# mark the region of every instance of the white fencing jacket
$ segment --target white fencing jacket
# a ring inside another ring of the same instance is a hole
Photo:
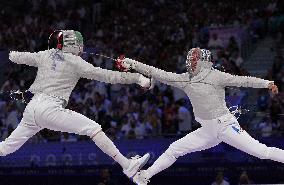
[[[9,59],[13,62],[19,64],[24,64],[38,68],[37,75],[34,82],[28,90],[35,94],[40,93],[63,99],[68,102],[71,93],[80,78],[85,78],[99,81],[114,84],[119,83],[123,84],[127,84],[138,83],[141,74],[135,73],[130,73],[113,71],[100,68],[88,63],[80,57],[69,53],[63,53],[62,51],[55,49],[51,49],[49,50],[41,51],[37,53],[11,51],[9,55]]]
[[[131,68],[149,77],[151,77],[163,83],[179,88],[185,92],[190,99],[193,106],[194,116],[204,120],[210,120],[224,115],[230,113],[226,105],[225,98],[225,87],[228,86],[244,87],[263,88],[268,88],[268,84],[273,81],[270,81],[254,77],[242,76],[237,76],[222,72],[218,70],[212,69],[212,62],[207,62],[199,61],[194,75],[191,79],[189,73],[178,74],[164,71],[160,69],[147,65],[131,59],[125,59],[131,66]]]

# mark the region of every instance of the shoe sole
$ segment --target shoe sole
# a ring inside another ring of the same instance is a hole
[[[145,159],[143,163],[142,162],[138,169],[136,173],[130,178],[132,182],[133,182],[137,185],[140,185],[136,183],[133,181],[133,178],[138,172],[140,170],[144,167],[150,158],[150,155],[148,155],[146,159]]]
[[[150,155],[148,155],[144,162],[139,166],[138,170],[135,174],[134,177],[136,175],[138,171],[144,167],[150,158]]]

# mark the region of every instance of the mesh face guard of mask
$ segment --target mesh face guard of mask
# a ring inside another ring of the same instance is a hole
[[[190,75],[193,76],[194,74],[194,72],[192,68],[192,62],[205,61],[210,62],[211,60],[211,52],[209,50],[197,48],[194,48],[190,49],[190,50],[187,55],[186,64],[187,69]]]
[[[48,41],[49,49],[52,48],[56,48],[61,50],[66,53],[71,53],[75,55],[78,55],[83,52],[83,47],[84,47],[82,34],[80,32],[72,30],[55,30],[50,36]]]

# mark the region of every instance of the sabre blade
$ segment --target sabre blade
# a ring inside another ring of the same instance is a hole
[[[94,55],[100,56],[111,60],[115,61],[117,60],[113,58],[105,55],[100,54],[96,54],[96,52]]]
[[[88,54],[93,55],[100,56],[104,58],[110,59],[111,60],[115,61],[117,60],[113,58],[102,54],[95,53],[91,53],[83,52],[84,54]]]

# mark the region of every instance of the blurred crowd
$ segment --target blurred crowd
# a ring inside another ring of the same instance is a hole
[[[253,178],[250,176],[254,176],[256,174],[250,174],[246,171],[240,171],[239,174],[234,174],[235,178],[236,178],[234,183],[232,181],[233,177],[227,174],[222,171],[217,171],[217,173],[215,177],[213,183],[212,181],[211,185],[228,185],[236,183],[234,184],[241,185],[249,184],[253,184],[255,183]],[[119,183],[113,178],[111,178],[112,172],[111,170],[107,169],[101,169],[100,172],[99,183],[96,185],[118,185]],[[278,183],[281,184],[281,182]]]
[[[276,45],[274,49],[279,51],[272,69],[266,78],[275,80],[283,93],[284,71],[281,49],[283,18],[281,21],[283,2],[275,0],[262,0],[258,1],[248,0],[244,2],[231,0],[212,3],[205,1],[194,1],[148,0],[143,1],[115,0],[96,1],[86,0],[77,1],[55,0],[29,0],[25,1],[6,1],[1,3],[0,22],[0,49],[27,51],[34,52],[47,49],[47,42],[49,34],[56,29],[72,29],[82,31],[85,41],[85,48],[90,51],[113,57],[123,54],[147,64],[169,71],[180,73],[185,71],[185,58],[188,50],[192,47],[208,48],[213,52],[215,68],[237,75],[249,75],[242,65],[245,61],[241,52],[240,38],[230,37],[226,44],[220,39],[218,34],[210,34],[210,28],[234,27],[243,29],[247,35],[245,39],[251,42],[257,42],[269,34],[275,35]],[[135,85],[111,85],[96,81],[81,79],[71,96],[68,108],[81,113],[101,124],[104,131],[113,139],[138,139],[154,137],[171,137],[185,134],[199,127],[198,123],[195,122],[190,101],[181,90],[158,83],[152,91],[146,91]],[[36,74],[36,69],[29,67],[8,63],[3,71],[5,78],[1,91],[18,90],[16,89],[26,90],[31,84]],[[260,111],[269,113],[259,125],[258,129],[265,130],[271,122],[271,129],[280,129],[279,116],[283,111],[283,99],[281,95],[271,98],[266,91],[259,91],[259,96],[257,104]],[[3,99],[0,102],[0,140],[5,139],[16,127],[20,121],[25,103]],[[63,133],[43,130],[32,139],[32,141],[70,141],[85,140],[89,138]],[[115,70],[112,61],[102,57],[85,54],[83,58],[93,65],[108,69]],[[227,95],[238,95],[240,91],[229,89]]]

